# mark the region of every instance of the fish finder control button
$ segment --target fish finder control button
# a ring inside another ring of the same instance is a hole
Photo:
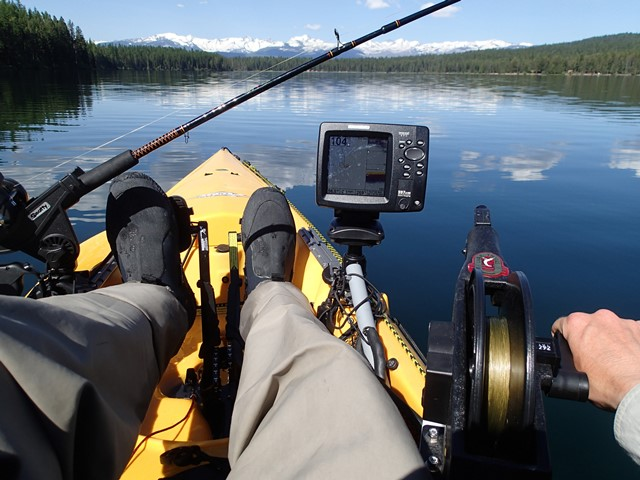
[[[410,147],[405,150],[404,154],[406,158],[413,161],[417,161],[422,160],[425,156],[425,152],[421,149],[417,147]]]

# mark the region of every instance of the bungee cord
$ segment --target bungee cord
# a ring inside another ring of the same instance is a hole
[[[138,451],[148,440],[159,434],[177,427],[185,423],[193,411],[197,403],[195,395],[190,397],[191,400],[189,408],[186,414],[179,420],[173,424],[169,426],[156,430],[144,436],[137,444],[133,450],[131,454],[128,462],[124,470],[124,472],[135,462]]]
[[[368,302],[372,305],[372,311],[374,318],[378,320],[384,317],[388,310],[386,303],[383,298],[382,293],[365,277],[354,273],[347,274],[344,268],[335,269],[327,300],[319,310],[318,319],[333,333],[334,330],[342,331],[348,323],[349,327],[346,331],[341,334],[339,338],[343,341],[349,341],[359,330],[357,324],[356,312],[363,305]],[[348,276],[356,276],[365,282],[367,289],[367,297],[354,306],[351,296],[347,294],[348,288]],[[341,323],[335,324],[339,313],[342,318]],[[360,336],[363,342],[369,344],[368,340],[364,336]]]

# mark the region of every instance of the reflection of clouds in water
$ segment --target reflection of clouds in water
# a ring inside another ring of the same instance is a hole
[[[251,162],[265,177],[283,189],[289,189],[299,185],[306,186],[315,185],[316,145],[310,142],[287,142],[283,145],[248,144],[240,151],[234,151],[241,159]],[[138,165],[135,169],[149,174],[167,190],[189,171],[216,151],[202,152],[181,148],[173,150],[169,146],[162,156]],[[76,166],[81,166],[86,172],[105,160],[97,157],[76,159],[60,168],[49,170],[40,166],[28,167],[21,165],[3,165],[1,171],[5,177],[13,178],[21,183],[31,197],[36,197],[60,180]],[[69,212],[71,221],[75,225],[82,223],[104,224],[106,201],[109,189],[107,184],[85,195]],[[181,170],[181,174],[176,173],[177,168]]]
[[[496,155],[488,155],[482,156],[481,152],[467,151],[463,151],[461,154],[461,163],[460,165],[463,170],[470,172],[478,172],[496,169]]]
[[[490,86],[476,85],[471,89],[467,83],[461,84],[440,78],[417,76],[393,76],[392,88],[389,88],[389,78],[385,75],[368,75],[366,84],[371,88],[363,88],[363,83],[357,74],[330,74],[314,72],[306,74],[276,87],[250,100],[247,105],[255,110],[284,109],[295,114],[303,114],[342,102],[348,102],[356,110],[369,112],[374,106],[383,105],[385,111],[400,111],[409,108],[412,112],[417,104],[450,111],[463,111],[485,114],[494,114],[505,96]],[[185,109],[180,115],[187,117],[200,113],[198,109],[215,107],[267,81],[265,75],[248,81],[224,79],[213,79],[205,83],[166,88],[161,91],[155,88],[144,91],[146,95],[158,96],[163,107]],[[513,97],[509,100],[513,102],[518,100]]]
[[[536,181],[545,179],[544,171],[549,170],[558,164],[565,157],[564,153],[547,149],[535,149],[524,152],[501,156],[493,155],[484,155],[480,152],[470,151],[462,151],[460,167],[464,171],[472,174],[487,171],[497,171],[507,173],[510,180],[515,181]],[[462,188],[473,180],[469,179],[465,182],[465,178],[457,178],[455,187]]]
[[[38,196],[45,188],[61,178],[61,175],[50,171],[43,171],[41,167],[34,167],[19,165],[12,165],[10,166],[2,166],[1,173],[6,177],[12,178],[20,183],[27,191],[30,197]]]
[[[458,88],[447,86],[442,86],[432,90],[425,90],[425,102],[432,107],[437,107],[442,110],[455,111],[463,111],[471,113],[492,115],[496,113],[500,103],[503,99],[501,95],[488,88],[480,87],[469,89]]]
[[[489,86],[479,85],[469,89],[468,84],[441,78],[417,76],[394,76],[390,85],[388,75],[368,75],[364,84],[361,75],[308,73],[253,99],[212,128],[218,141],[214,147],[198,156],[202,160],[241,132],[245,135],[254,130],[264,129],[265,115],[277,115],[284,141],[278,148],[268,145],[242,145],[236,140],[233,150],[242,157],[260,164],[266,175],[285,188],[295,185],[312,185],[315,180],[315,145],[293,146],[289,143],[304,139],[307,134],[301,127],[305,122],[314,124],[314,131],[321,120],[334,120],[327,113],[349,111],[349,117],[355,121],[385,121],[430,124],[433,139],[439,135],[439,128],[433,117],[436,110],[494,113],[499,106],[502,97]],[[181,123],[266,81],[265,75],[245,81],[217,75],[200,82],[180,82],[171,85],[157,84],[128,84],[104,82],[94,88],[96,123],[82,124],[82,136],[70,125],[68,135],[74,135],[73,141],[66,141],[62,147],[46,148],[33,147],[13,154],[12,165],[2,165],[3,174],[20,179],[31,194],[36,195],[77,166],[89,170],[123,150],[123,143],[128,148],[135,148]],[[404,119],[372,117],[369,112],[379,110],[388,114],[401,112]],[[148,124],[165,116],[169,108],[175,116],[139,131],[140,123]],[[108,139],[125,135],[123,140],[90,152],[92,146],[106,143]],[[132,120],[118,123],[123,129],[113,129],[113,116]],[[286,112],[292,125],[287,125],[279,111]],[[166,151],[172,147],[162,149],[163,161],[171,156]],[[415,116],[415,111],[426,112],[424,118]],[[122,115],[130,109],[132,115]]]
[[[611,155],[609,165],[610,168],[615,169],[626,169],[635,170],[635,176],[640,178],[640,139],[628,140],[617,141],[611,150]]]
[[[510,179],[516,181],[527,181],[542,180],[546,178],[542,172],[550,169],[557,165],[564,156],[564,153],[542,149],[524,153],[501,157],[501,162],[500,171],[510,173]]]
[[[281,146],[247,145],[246,150],[237,153],[241,159],[248,161],[273,183],[285,190],[298,186],[310,186],[315,185],[316,165],[316,154],[315,145],[307,145],[301,144],[297,146],[287,145],[287,149]]]

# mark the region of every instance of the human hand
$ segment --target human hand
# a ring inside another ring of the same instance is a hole
[[[568,316],[557,319],[552,326],[552,334],[559,333],[565,337],[572,352],[576,369],[587,374],[589,382],[589,400],[599,407],[605,409],[615,410],[626,393],[640,382],[640,322],[632,320],[622,319],[609,310],[599,310],[593,314],[573,313]]]

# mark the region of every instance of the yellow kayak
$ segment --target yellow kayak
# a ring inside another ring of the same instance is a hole
[[[208,223],[208,236],[194,235],[194,245],[183,254],[184,271],[194,292],[198,292],[201,269],[198,242],[205,242],[208,255],[210,276],[220,328],[222,346],[225,342],[225,321],[230,300],[235,268],[243,278],[244,252],[238,238],[241,216],[252,191],[270,184],[255,168],[239,159],[227,149],[221,149],[178,183],[167,194],[182,197],[193,211],[191,224]],[[195,465],[178,466],[176,462],[170,460],[172,453],[184,451],[179,448],[196,445],[207,456],[226,458],[228,438],[216,438],[197,402],[191,399],[188,390],[189,376],[203,368],[199,353],[202,341],[202,324],[198,317],[178,353],[171,361],[156,390],[139,433],[138,443],[122,479],[160,478],[174,475]],[[425,382],[426,368],[424,358],[400,324],[382,307],[376,314],[376,322],[388,367],[388,385],[405,413],[411,431],[419,431],[422,412],[421,398]],[[340,255],[308,220],[292,205],[297,232],[296,251],[293,282],[306,296],[317,315],[330,292],[330,285],[323,278],[323,271],[340,266]],[[106,234],[102,233],[82,243],[77,271],[88,270],[93,281],[102,286],[120,283],[120,277],[113,262],[105,259],[111,256]],[[335,335],[355,344],[348,309],[332,318]],[[240,284],[239,298],[244,299],[244,289]],[[222,372],[222,382],[228,381]]]

